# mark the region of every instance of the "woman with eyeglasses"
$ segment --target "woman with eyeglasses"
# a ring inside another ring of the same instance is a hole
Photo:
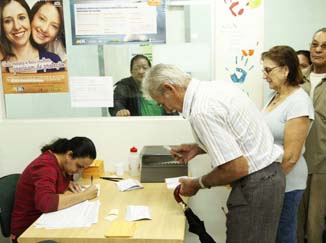
[[[296,52],[290,46],[276,46],[267,51],[262,54],[264,79],[268,82],[270,88],[274,91],[267,103],[264,107],[262,113],[274,137],[275,143],[283,147],[284,151],[283,157],[279,159],[282,164],[282,169],[286,176],[286,186],[282,211],[279,222],[276,243],[296,243],[297,213],[299,204],[305,188],[308,174],[306,162],[303,156],[304,148],[304,143],[314,117],[314,111],[312,103],[308,95],[300,86],[303,82],[303,77]]]
[[[66,208],[86,200],[94,199],[97,195],[97,188],[93,185],[82,191],[79,185],[73,183],[73,174],[79,172],[90,165],[96,157],[96,149],[94,144],[88,137],[74,137],[70,139],[61,138],[45,146],[41,150],[42,154],[30,163],[25,169],[20,177],[16,188],[15,199],[11,221],[11,228],[12,238],[15,242],[18,237],[43,213],[52,212]]]

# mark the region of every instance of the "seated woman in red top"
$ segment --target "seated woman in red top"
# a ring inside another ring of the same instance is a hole
[[[83,137],[75,137],[69,140],[67,139],[59,139],[51,144],[44,146],[41,150],[42,154],[29,164],[23,172],[17,184],[15,199],[11,221],[11,226],[12,238],[14,242],[42,213],[50,212],[63,209],[86,200],[92,199],[97,196],[97,188],[94,186],[88,187],[85,191],[81,191],[79,186],[73,182],[73,174],[79,172],[90,165],[96,157],[96,150],[94,144],[89,138]]]

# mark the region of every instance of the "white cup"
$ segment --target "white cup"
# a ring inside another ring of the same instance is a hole
[[[122,163],[119,163],[115,164],[115,172],[117,176],[123,176],[124,174],[124,168]]]

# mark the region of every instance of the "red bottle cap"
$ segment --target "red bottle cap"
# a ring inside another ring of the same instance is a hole
[[[136,153],[137,152],[137,148],[136,147],[132,147],[131,149],[130,147],[130,152]]]

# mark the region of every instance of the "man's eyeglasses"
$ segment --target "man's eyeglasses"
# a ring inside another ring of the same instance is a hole
[[[264,67],[262,71],[262,72],[266,74],[270,74],[274,69],[281,67],[282,66],[276,66],[271,68],[269,67]]]
[[[317,49],[319,46],[324,52],[326,49],[326,43],[324,43],[320,45],[318,44],[320,43],[314,42],[312,44],[311,42],[310,48],[313,49]]]

